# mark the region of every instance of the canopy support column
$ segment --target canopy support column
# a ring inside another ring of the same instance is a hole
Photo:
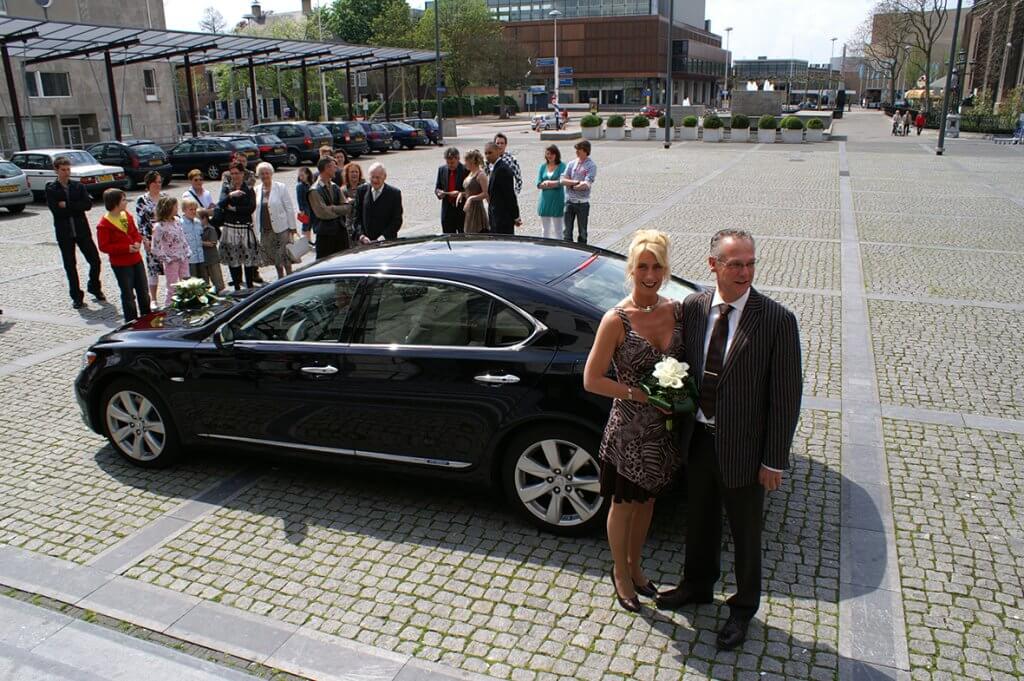
[[[352,79],[351,64],[350,60],[345,62],[346,84],[346,100],[348,104],[348,120],[353,121],[356,119],[356,110],[352,95]]]
[[[122,141],[122,131],[118,106],[115,85],[112,62],[109,50],[104,51],[104,60],[110,106],[112,118],[114,135],[117,141]]]
[[[308,75],[305,58],[300,60],[302,76],[301,80],[302,90],[302,101],[303,105],[302,110],[304,119],[309,120]]]
[[[248,58],[248,69],[250,84],[252,115],[253,125],[259,125],[259,117],[257,97],[257,92],[255,76],[255,70],[253,60],[250,55]]]
[[[390,123],[390,96],[389,73],[387,62],[385,62],[383,67],[384,81],[384,98],[385,120]]]
[[[196,101],[190,59],[187,53],[183,58],[183,66],[186,83],[186,91],[188,99],[188,110],[192,136],[199,137],[198,124],[198,117],[196,107]]]
[[[26,150],[27,148],[25,133],[20,111],[12,66],[7,45],[6,43],[0,43],[0,57],[2,57],[6,81],[18,145],[20,150]]]
[[[417,108],[419,118],[423,118],[422,101],[421,72],[421,65],[416,65],[416,86]]]

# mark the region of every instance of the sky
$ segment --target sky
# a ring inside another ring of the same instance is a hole
[[[762,55],[771,58],[787,58],[791,56],[817,63],[827,63],[830,53],[832,36],[837,38],[835,56],[839,56],[844,42],[851,37],[856,27],[867,15],[876,0],[744,0],[706,0],[706,14],[712,25],[712,31],[725,37],[725,27],[733,27],[729,46],[735,59],[752,59]],[[250,0],[189,0],[164,0],[168,29],[196,30],[198,21],[205,6],[216,6],[231,26],[250,10]],[[301,0],[264,0],[260,3],[264,11],[293,11],[301,8]],[[423,7],[423,0],[410,0],[413,7]]]

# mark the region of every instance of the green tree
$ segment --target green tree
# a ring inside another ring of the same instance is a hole
[[[383,11],[386,5],[390,4],[390,0],[336,0],[324,13],[324,21],[323,28],[325,33],[349,43],[360,44],[369,44],[373,35],[373,22]]]
[[[481,46],[475,76],[478,82],[496,87],[500,103],[500,116],[505,119],[508,115],[505,102],[506,90],[521,86],[526,81],[526,74],[530,69],[529,60],[533,55],[518,41],[515,28],[507,27],[500,35]]]
[[[414,33],[416,25],[412,18],[410,7],[405,0],[385,0],[380,12],[371,23],[371,37],[369,43],[373,45],[393,47],[413,47],[415,43]]]
[[[445,0],[441,5],[439,16],[441,50],[447,53],[442,62],[442,71],[446,85],[458,95],[461,115],[462,99],[465,89],[472,83],[475,76],[480,73],[481,63],[487,61],[483,56],[483,46],[500,40],[501,30],[500,22],[493,18],[485,0]],[[436,4],[426,10],[415,29],[415,45],[424,49],[432,49],[434,45],[434,16]]]

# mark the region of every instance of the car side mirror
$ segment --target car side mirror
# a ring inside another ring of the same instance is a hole
[[[214,342],[217,348],[223,350],[232,348],[234,344],[234,333],[232,327],[227,322],[216,329],[213,336]]]

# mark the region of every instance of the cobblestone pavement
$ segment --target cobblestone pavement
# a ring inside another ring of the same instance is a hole
[[[423,483],[400,476],[276,460],[244,460],[211,447],[170,471],[147,471],[127,465],[81,423],[70,391],[83,348],[118,320],[117,287],[104,263],[104,285],[111,303],[71,310],[47,211],[36,204],[17,218],[0,211],[0,421],[0,544],[91,566],[191,500],[245,468],[256,482],[133,556],[121,573],[137,582],[219,603],[258,617],[469,671],[509,679],[854,679],[845,671],[842,634],[872,640],[849,612],[840,558],[849,521],[876,521],[895,537],[896,556],[882,557],[902,598],[905,623],[891,633],[910,653],[906,669],[873,668],[886,676],[919,679],[1004,679],[1024,677],[1024,614],[1021,610],[1024,546],[1019,500],[1024,490],[1024,363],[1019,280],[1024,266],[1024,170],[1019,151],[955,139],[942,159],[925,152],[929,136],[892,140],[879,114],[856,112],[842,123],[852,200],[843,207],[840,145],[676,144],[666,153],[659,143],[596,143],[599,174],[593,197],[591,241],[622,251],[638,227],[658,227],[673,235],[673,271],[696,281],[708,281],[707,242],[715,228],[750,227],[758,238],[758,284],[795,312],[800,320],[807,400],[785,486],[768,499],[765,539],[765,600],[747,643],[739,652],[717,653],[713,634],[726,615],[720,602],[732,587],[728,551],[716,605],[634,616],[617,609],[607,576],[608,550],[601,536],[570,540],[536,533],[487,491]],[[846,235],[855,224],[867,304],[870,346],[880,408],[903,411],[881,423],[889,473],[868,519],[850,517],[865,508],[842,497],[847,485],[844,341],[853,330],[844,318]],[[441,150],[422,149],[378,156],[405,197],[407,236],[435,233],[439,205],[430,193]],[[677,580],[684,555],[685,503],[674,493],[659,504],[647,552],[647,574],[665,586]],[[540,233],[533,179],[544,145],[520,123],[508,127],[526,181],[521,197],[526,233]],[[478,123],[454,143],[462,150],[482,147],[494,126]],[[983,430],[963,427],[966,418],[996,417]],[[879,577],[856,583],[869,592],[884,587]],[[291,184],[295,170],[282,170],[277,178]],[[168,192],[179,196],[185,183],[177,179]]]

